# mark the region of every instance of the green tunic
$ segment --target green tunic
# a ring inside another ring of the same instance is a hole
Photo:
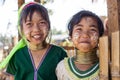
[[[33,59],[31,55],[31,53],[29,53],[29,51],[26,45],[25,47],[24,47],[18,50],[13,56],[10,61],[8,65],[7,70],[6,72],[12,75],[14,75],[15,79],[16,80],[57,80],[55,73],[55,69],[58,63],[61,60],[65,57],[67,56],[66,52],[61,48],[57,46],[53,45],[51,45],[51,47],[47,51],[41,62],[40,61],[39,66],[36,70]]]

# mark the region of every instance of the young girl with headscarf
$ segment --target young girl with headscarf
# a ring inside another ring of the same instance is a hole
[[[6,71],[9,75],[10,73],[10,80],[57,80],[57,78],[55,74],[55,69],[57,65],[57,63],[65,57],[67,56],[66,52],[62,48],[52,44],[50,44],[50,27],[50,23],[48,14],[47,9],[38,3],[34,2],[28,2],[30,3],[26,3],[22,6],[21,7],[19,11],[18,25],[18,29],[20,33],[21,37],[21,39],[18,43],[12,50],[10,53],[2,63],[0,63],[0,69],[4,68],[7,64],[7,69]]]

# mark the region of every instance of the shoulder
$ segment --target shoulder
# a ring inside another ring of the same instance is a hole
[[[55,51],[57,53],[66,53],[65,49],[59,46],[55,45],[52,44],[51,47],[51,51],[54,52]]]
[[[18,57],[25,54],[22,53],[28,53],[28,49],[27,46],[25,46],[19,49],[14,53],[13,57]]]
[[[65,58],[59,62],[56,68],[56,73],[58,80],[68,80],[69,78],[69,77],[66,67],[66,60],[69,58]]]
[[[62,69],[65,68],[66,63],[68,59],[68,57],[65,58],[58,63],[56,70]]]
[[[65,68],[64,64],[64,60],[65,59],[61,60],[58,64],[56,68],[56,73],[58,73],[63,72]]]
[[[23,51],[21,52],[28,50],[27,46],[25,46],[21,48],[16,51],[16,52],[20,52]]]
[[[61,68],[64,67],[64,59],[62,60],[58,63],[57,67]]]
[[[52,48],[63,50],[65,49],[60,46],[53,44],[51,44]]]
[[[63,59],[65,58],[63,57],[67,57],[67,52],[62,48],[56,45],[51,45],[50,49],[49,50],[49,56],[51,53],[52,58],[54,55],[54,58],[58,59],[59,61]]]

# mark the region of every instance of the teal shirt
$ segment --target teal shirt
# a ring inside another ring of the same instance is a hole
[[[55,74],[55,70],[58,63],[60,61],[63,59],[65,58],[63,57],[67,57],[67,55],[65,51],[66,50],[62,50],[64,49],[55,45],[51,45],[51,46],[48,51],[47,51],[40,64],[39,63],[39,67],[36,69],[32,58],[26,45],[25,47],[24,47],[18,50],[13,56],[10,61],[8,65],[7,70],[6,72],[14,76],[15,78],[15,80],[57,80],[57,78]]]

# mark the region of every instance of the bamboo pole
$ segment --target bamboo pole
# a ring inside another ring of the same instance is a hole
[[[36,2],[41,3],[41,0],[33,0]]]
[[[100,38],[99,41],[99,54],[100,68],[100,80],[109,80],[109,78],[108,75],[109,77],[108,72],[109,74],[108,67],[108,61],[109,63],[108,54],[108,50],[109,52],[108,45],[108,36],[104,36]]]
[[[25,0],[18,0],[18,10],[25,2]],[[18,42],[21,38],[21,37],[18,31]]]
[[[111,53],[112,57],[112,66],[111,64],[112,68],[112,80],[120,80],[120,33],[118,30],[117,32],[113,32],[112,35],[112,55]]]
[[[18,10],[21,6],[25,1],[26,0],[18,0]]]

